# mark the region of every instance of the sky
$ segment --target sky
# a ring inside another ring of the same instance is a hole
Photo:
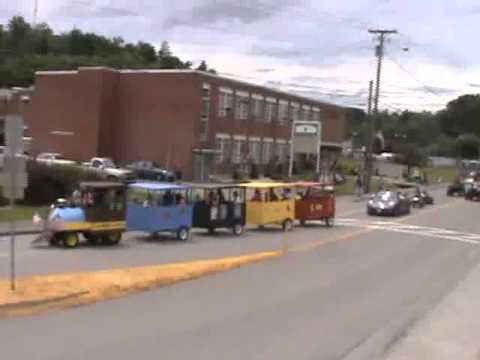
[[[108,36],[120,36],[129,42],[147,41],[158,47],[163,40],[168,40],[175,55],[197,64],[203,59],[221,75],[269,86],[338,104],[366,109],[368,98],[368,82],[375,79],[376,63],[374,48],[378,40],[367,29],[396,29],[398,34],[389,35],[385,47],[385,58],[383,64],[379,108],[393,111],[410,110],[440,110],[450,101],[462,94],[477,93],[480,89],[480,49],[477,38],[480,28],[480,3],[475,0],[228,0],[38,0],[37,22],[47,22],[55,32],[69,31],[74,27]],[[33,21],[35,0],[0,0],[0,23],[5,23],[12,15],[22,15],[29,21]]]

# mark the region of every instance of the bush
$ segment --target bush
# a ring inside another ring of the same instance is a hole
[[[336,164],[336,171],[342,174],[347,175],[352,175],[354,176],[358,174],[358,171],[359,165],[351,162],[347,162],[343,161],[345,162],[340,162]]]
[[[58,198],[67,196],[83,181],[90,181],[99,180],[98,176],[93,173],[85,171],[79,167],[71,166],[47,165],[31,161],[27,163],[28,182],[28,186],[25,192],[25,197],[22,203],[32,205],[42,205],[52,203]]]

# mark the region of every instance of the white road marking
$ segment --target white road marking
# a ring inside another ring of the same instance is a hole
[[[353,219],[337,219],[336,224],[340,226],[346,226],[359,227],[384,231],[390,231],[400,233],[411,234],[433,238],[457,241],[471,244],[480,245],[480,234],[470,233],[449,229],[445,229],[426,226],[403,224],[390,221]]]

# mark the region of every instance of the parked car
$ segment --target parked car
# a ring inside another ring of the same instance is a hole
[[[394,154],[390,152],[383,152],[380,154],[375,156],[376,159],[383,160],[391,161],[395,159],[395,154]]]
[[[410,201],[407,196],[400,192],[390,191],[384,191],[382,190],[373,195],[367,204],[367,215],[384,215],[397,216],[402,215],[409,214],[411,210],[411,206]]]
[[[141,179],[152,180],[163,182],[171,182],[175,181],[176,177],[174,172],[165,169],[158,166],[155,162],[151,161],[136,161],[126,166],[126,168],[131,170],[135,173],[137,177]]]
[[[62,154],[58,153],[53,153],[48,152],[44,153],[40,153],[36,158],[36,162],[42,163],[48,165],[74,165],[78,164],[75,161],[71,160],[67,160]]]
[[[94,157],[90,161],[83,164],[83,167],[88,171],[92,171],[96,173],[100,178],[105,179],[112,181],[130,182],[135,180],[135,175],[133,171],[126,169],[120,168],[116,166],[112,159],[108,158]]]

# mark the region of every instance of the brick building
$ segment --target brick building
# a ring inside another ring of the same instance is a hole
[[[27,117],[27,121],[32,139],[32,154],[47,151],[59,152],[70,158],[83,161],[95,156],[108,156],[120,163],[143,159],[156,161],[163,166],[181,169],[186,178],[205,178],[208,174],[229,172],[233,165],[265,164],[273,160],[280,162],[287,160],[291,119],[323,121],[323,159],[339,152],[344,139],[345,115],[344,108],[284,92],[193,70],[114,70],[106,68],[88,68],[80,68],[76,71],[56,71],[40,72],[36,73],[35,88]]]

